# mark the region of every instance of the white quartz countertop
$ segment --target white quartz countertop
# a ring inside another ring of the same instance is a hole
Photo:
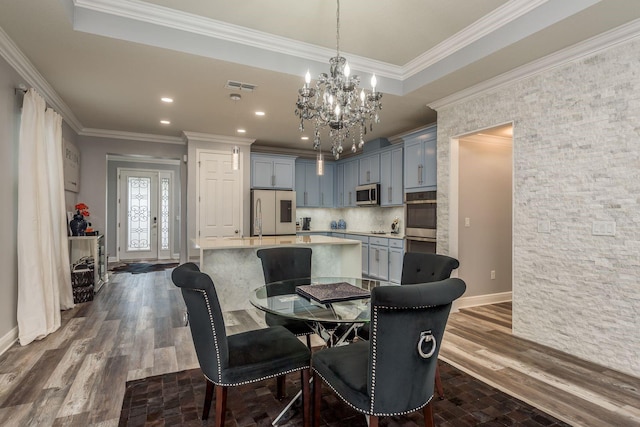
[[[311,230],[299,230],[295,233],[302,235],[312,233],[340,233],[356,235],[360,235],[374,237],[380,237],[398,239],[403,239],[405,234],[393,233],[389,232],[381,233],[373,233],[370,231],[357,231],[342,229],[313,229]]]
[[[360,244],[358,240],[340,238],[318,235],[288,235],[284,236],[276,236],[250,237],[206,238],[194,239],[195,248],[205,249],[235,249],[265,247],[284,245],[308,245],[312,244],[333,245],[347,245]]]

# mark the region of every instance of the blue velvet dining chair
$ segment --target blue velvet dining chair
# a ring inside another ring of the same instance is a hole
[[[377,427],[379,417],[405,414],[423,409],[425,426],[433,426],[433,413],[432,402],[434,391],[434,382],[438,355],[452,303],[464,293],[466,286],[461,279],[452,278],[437,282],[417,284],[413,286],[381,286],[371,290],[371,333],[369,341],[358,341],[349,345],[322,349],[312,354],[312,367],[314,374],[314,427],[320,426],[322,405],[321,386],[323,382],[327,383],[335,394],[355,410],[369,416],[369,427]]]
[[[202,419],[208,418],[215,386],[216,416],[216,426],[224,426],[227,394],[228,387],[241,385],[277,377],[278,398],[284,398],[284,376],[289,373],[302,371],[303,414],[304,425],[308,427],[311,400],[309,383],[310,377],[310,350],[294,335],[282,326],[277,326],[230,335],[226,334],[223,316],[213,281],[193,263],[179,265],[172,273],[172,282],[180,288],[187,308],[191,332],[198,360],[207,383]]]

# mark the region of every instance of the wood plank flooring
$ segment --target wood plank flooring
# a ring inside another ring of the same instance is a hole
[[[164,373],[194,368],[198,366],[189,330],[184,323],[185,308],[180,292],[170,281],[170,270],[157,272],[134,275],[123,273],[110,275],[110,281],[92,302],[81,304],[63,314],[63,327],[45,339],[23,347],[16,345],[0,357],[0,426],[117,426],[126,381]],[[467,309],[451,315],[440,357],[462,370],[573,425],[580,426],[640,426],[640,379],[630,377],[511,336],[511,304],[498,304]],[[224,313],[229,334],[264,327],[263,314],[256,310]]]

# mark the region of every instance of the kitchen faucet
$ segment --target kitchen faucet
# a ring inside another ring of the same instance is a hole
[[[262,237],[262,217],[261,202],[261,198],[257,198],[255,205],[254,231],[255,232],[256,232],[261,240]]]

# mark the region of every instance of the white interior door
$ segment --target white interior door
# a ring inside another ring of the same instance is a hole
[[[158,259],[158,172],[151,171],[147,172],[136,170],[121,170],[119,175],[120,183],[120,210],[118,251],[120,260]]]
[[[201,151],[198,154],[199,175],[198,184],[197,230],[199,238],[214,237],[228,237],[240,235],[240,218],[242,194],[240,188],[240,175],[238,171],[232,171],[231,154]]]

